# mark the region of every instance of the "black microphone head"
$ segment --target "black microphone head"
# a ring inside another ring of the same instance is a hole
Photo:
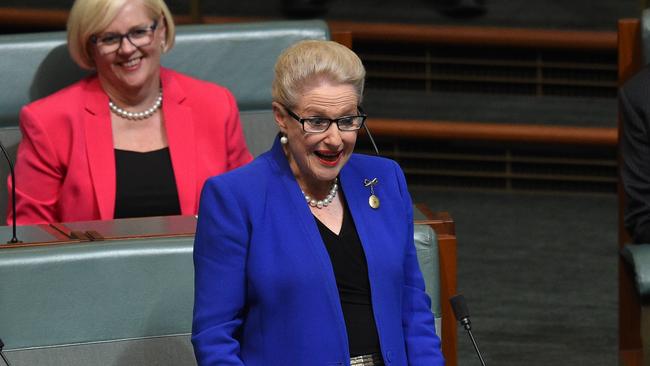
[[[454,296],[449,299],[451,305],[456,318],[459,321],[469,318],[470,314],[464,297],[462,294],[459,294]]]

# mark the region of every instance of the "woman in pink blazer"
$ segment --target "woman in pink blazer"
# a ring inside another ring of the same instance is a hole
[[[23,138],[18,149],[15,171],[16,186],[17,222],[25,224],[197,213],[200,190],[206,178],[246,164],[253,158],[247,149],[239,121],[239,113],[234,99],[228,89],[160,67],[160,56],[173,46],[175,33],[172,17],[163,0],[75,0],[68,22],[68,47],[73,58],[80,66],[97,70],[96,74],[24,107],[20,116],[20,125]]]

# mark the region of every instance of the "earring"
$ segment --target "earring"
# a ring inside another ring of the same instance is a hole
[[[281,144],[286,145],[288,143],[288,139],[286,135],[282,135],[284,136],[281,136],[280,140]]]

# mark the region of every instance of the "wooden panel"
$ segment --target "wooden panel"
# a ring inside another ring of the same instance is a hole
[[[65,29],[69,11],[65,9],[31,8],[9,7],[0,7],[0,24],[27,29],[35,27],[44,27],[63,30]],[[249,22],[272,20],[266,17],[229,17],[201,16],[196,13],[195,4],[190,4],[192,14],[174,14],[174,21],[178,24],[215,23],[226,23]]]
[[[641,48],[641,27],[639,19],[623,19],[618,22],[618,82],[620,87],[632,76],[639,71],[643,64],[643,58]],[[625,195],[623,189],[622,184],[618,184],[619,210],[619,246],[621,247],[626,243],[630,242],[630,238],[624,226],[624,217]],[[619,139],[623,129],[622,120],[619,114],[618,123]],[[621,165],[623,156],[619,156],[619,168]]]
[[[349,21],[328,21],[332,30],[348,30],[352,32],[354,39],[387,41],[422,42],[461,45],[502,46],[528,48],[550,48],[604,50],[616,50],[616,33],[603,31],[571,31],[517,28],[418,25],[407,24],[364,23]]]
[[[189,6],[190,18],[193,24],[194,23],[200,23],[201,21],[201,0],[190,0],[189,2]]]
[[[641,27],[639,19],[623,19],[618,22],[618,77],[619,85],[621,85],[633,75],[640,70],[643,64],[643,59],[641,47]]]
[[[12,226],[0,226],[0,236],[2,239],[0,242],[0,250],[22,247],[33,246],[40,246],[75,243],[77,241],[55,230],[48,225],[44,224],[40,224],[34,225],[17,226],[17,239],[21,242],[17,243],[10,243],[6,241],[12,238]]]
[[[616,46],[616,32],[580,31],[570,31],[518,28],[447,26],[381,23],[367,23],[352,21],[328,21],[332,32],[351,32],[354,39],[390,41],[427,42],[454,44],[466,44],[531,48],[541,47],[550,48],[605,50],[614,50]],[[67,18],[68,10],[39,9],[0,7],[0,23],[13,26],[29,28],[35,26],[45,26],[63,29]],[[198,19],[199,23],[221,23],[275,20],[267,17],[232,17],[202,16]],[[188,24],[197,22],[197,16],[179,14],[173,17],[178,24]]]
[[[0,7],[0,23],[4,26],[11,26],[28,28],[36,26],[38,27],[65,28],[68,15],[68,10],[36,9],[22,8]]]
[[[450,304],[448,299],[457,294],[457,242],[455,236],[443,234],[438,236],[441,284],[441,305],[443,317],[442,320],[442,350],[445,357],[447,366],[457,366],[457,351],[458,337],[457,332],[458,326]]]
[[[415,222],[419,224],[427,224],[433,228],[437,235],[446,235],[455,236],[455,225],[453,220],[448,212],[441,211],[437,212],[431,211],[429,207],[424,204],[419,203],[415,204],[417,208],[422,214],[426,216],[427,220],[416,220]]]
[[[368,124],[373,134],[379,136],[392,136],[406,138],[437,139],[478,140],[526,142],[560,144],[616,146],[618,137],[616,128],[582,127],[518,124],[485,123],[479,122],[438,121],[426,120],[402,120],[373,118],[368,120]]]
[[[619,357],[627,359],[623,366],[641,366],[641,361],[643,356],[641,334],[641,303],[634,284],[633,274],[622,258],[619,258],[619,314],[618,318],[619,330]]]
[[[173,216],[146,217],[105,220],[83,221],[63,223],[53,223],[49,225],[66,236],[71,237],[73,232],[91,233],[95,234],[89,239],[96,240],[118,240],[144,238],[159,237],[193,236],[195,233],[197,222],[197,217],[193,215],[177,215]]]
[[[619,362],[625,366],[641,366],[643,358],[641,335],[641,305],[639,297],[635,288],[633,274],[622,258],[619,257],[618,263],[619,281],[619,289],[618,293],[619,307],[618,319],[619,331]],[[618,22],[618,81],[620,87],[643,66],[641,46],[641,28],[639,19],[623,19]],[[618,222],[619,232],[618,239],[620,248],[630,242],[630,238],[624,226],[625,196],[619,173],[618,196],[619,200],[618,213]],[[619,136],[622,135],[622,121],[619,114],[618,123]],[[619,154],[618,158],[620,167],[624,157]]]
[[[352,34],[350,31],[346,31],[340,30],[338,31],[331,31],[331,39],[334,41],[346,46],[347,47],[351,49],[352,49],[353,45],[353,41]]]
[[[452,309],[448,300],[457,293],[457,243],[455,233],[455,226],[453,220],[448,212],[433,212],[425,205],[417,203],[417,207],[427,218],[423,220],[416,220],[415,223],[430,225],[436,233],[439,249],[440,271],[440,279],[441,291],[440,296],[442,316],[441,334],[442,336],[442,350],[447,366],[458,366],[457,353],[458,336],[457,332],[458,326]]]
[[[621,350],[619,354],[619,365],[624,366],[641,366],[643,362],[642,359],[642,354],[641,350],[629,351],[625,350]]]

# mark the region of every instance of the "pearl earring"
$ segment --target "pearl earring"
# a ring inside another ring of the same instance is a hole
[[[283,135],[280,139],[281,144],[286,145],[288,143],[288,139],[287,136]]]

